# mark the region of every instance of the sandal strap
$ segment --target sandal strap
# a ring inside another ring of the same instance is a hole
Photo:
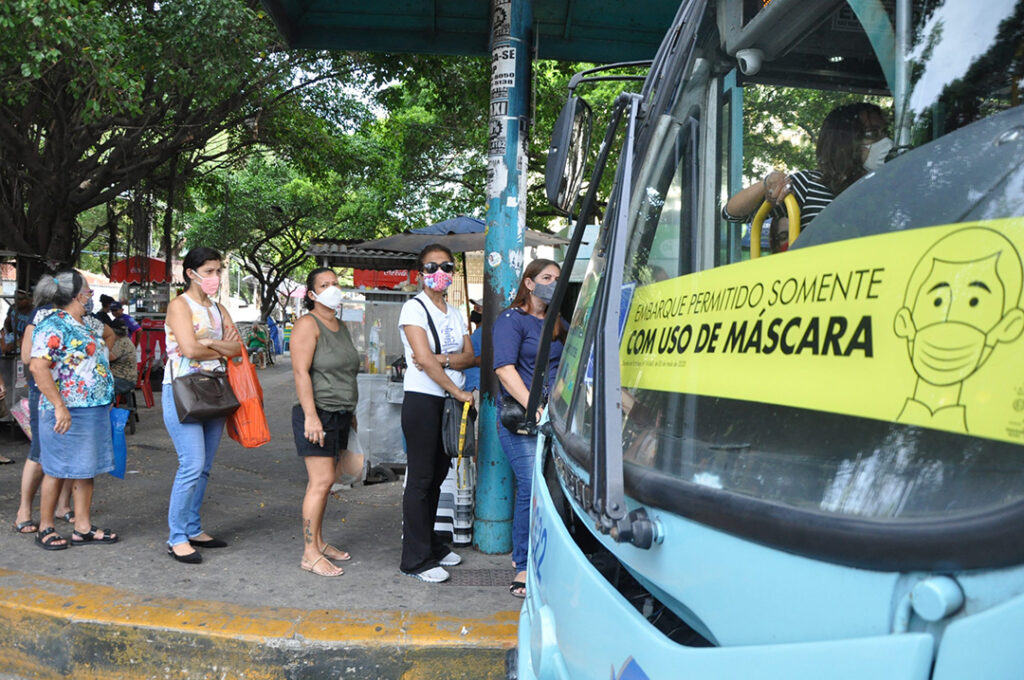
[[[51,527],[38,533],[37,540],[44,545],[49,545],[59,541],[63,541],[67,542],[67,539],[56,533],[55,528]]]
[[[93,537],[96,531],[101,531],[98,527],[92,524],[88,532],[80,532],[76,529],[72,530],[74,534],[80,537],[86,538]],[[108,529],[102,529],[104,537],[108,536],[110,532]]]

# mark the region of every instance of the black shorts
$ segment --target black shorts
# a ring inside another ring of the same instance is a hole
[[[303,457],[310,456],[337,457],[341,451],[347,447],[353,413],[346,411],[326,411],[316,408],[324,430],[324,442],[323,447],[306,439],[304,433],[305,414],[301,406],[295,405],[292,412],[292,420],[293,436],[298,456]]]

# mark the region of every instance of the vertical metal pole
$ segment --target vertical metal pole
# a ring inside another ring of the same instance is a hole
[[[528,137],[531,54],[532,0],[493,0],[491,8],[491,43],[492,59],[488,155],[487,199],[488,203],[484,266],[484,324],[481,359],[481,378],[480,451],[478,459],[477,490],[474,527],[474,546],[482,552],[493,554],[511,551],[511,524],[513,504],[513,475],[498,440],[495,401],[500,392],[493,370],[492,326],[499,313],[510,303],[516,291],[523,266],[526,200],[526,145]]]
[[[743,188],[743,89],[737,84],[737,72],[734,68],[723,80],[724,95],[729,99],[729,120],[720,122],[724,126],[728,126],[729,133],[727,137],[729,141],[727,177],[727,196],[732,196]],[[742,226],[728,223],[724,227],[730,230],[727,241],[729,249],[729,262],[739,261],[741,254]]]
[[[907,103],[909,79],[909,66],[907,62],[907,55],[910,48],[911,18],[910,0],[897,0],[895,22],[895,82],[893,86],[896,138],[895,143],[897,147],[910,146],[910,121]]]

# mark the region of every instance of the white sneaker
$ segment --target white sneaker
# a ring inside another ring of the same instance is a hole
[[[459,565],[462,561],[461,556],[450,550],[439,562],[440,566],[447,567]]]
[[[449,573],[444,569],[440,567],[435,567],[419,573],[412,573],[408,575],[428,583],[440,583],[449,579]]]

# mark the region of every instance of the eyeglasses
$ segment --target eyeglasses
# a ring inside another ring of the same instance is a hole
[[[455,268],[455,264],[452,260],[439,263],[433,262],[427,262],[422,265],[422,271],[427,274],[433,274],[440,270],[446,273],[452,273]]]

